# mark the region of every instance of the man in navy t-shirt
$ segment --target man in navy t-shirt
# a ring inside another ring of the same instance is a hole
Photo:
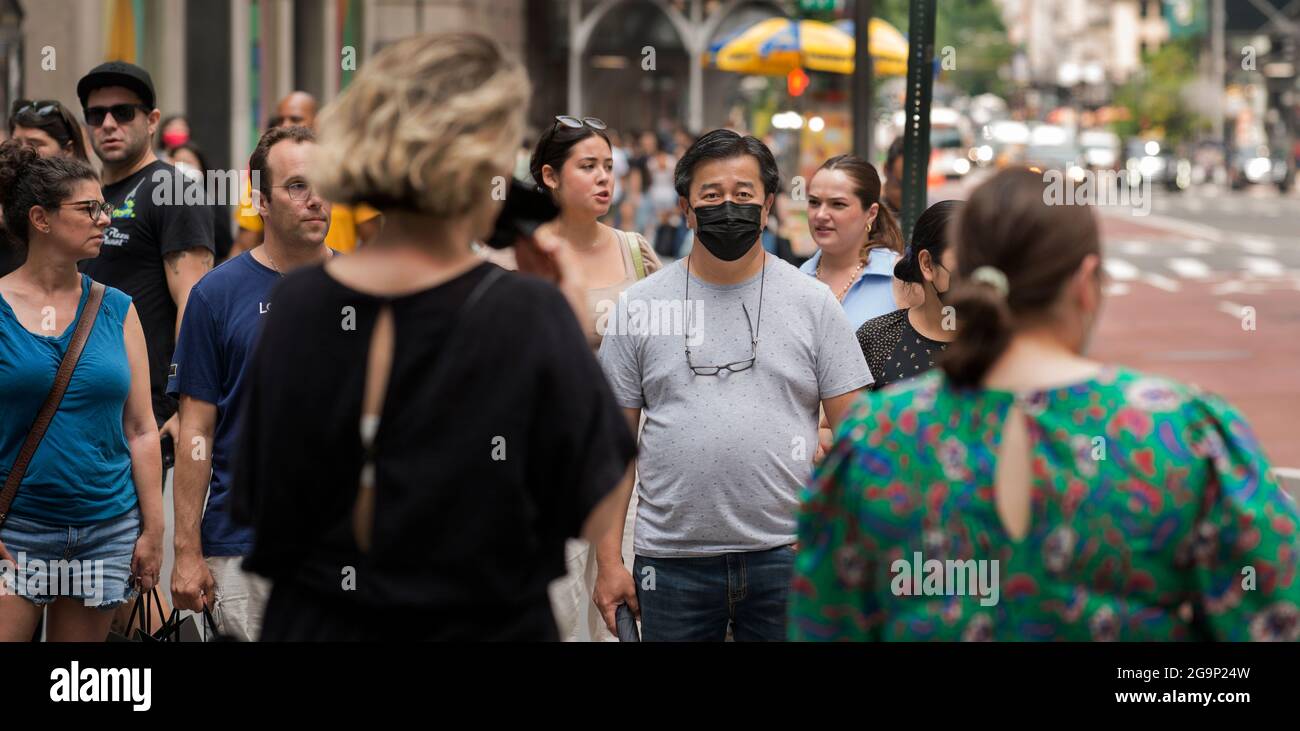
[[[310,151],[315,145],[314,133],[303,127],[275,128],[262,137],[250,160],[250,172],[260,176],[258,206],[265,223],[264,244],[217,267],[193,287],[170,370],[166,391],[180,399],[180,433],[175,470],[175,564],[170,585],[177,608],[199,611],[205,606],[213,610],[223,633],[244,641],[257,641],[269,588],[265,579],[243,572],[239,565],[254,543],[251,528],[234,523],[229,508],[233,452],[240,421],[240,404],[246,365],[254,349],[263,316],[270,310],[272,291],[286,271],[326,261],[330,254],[324,243],[330,220],[330,204],[315,194],[306,178]]]

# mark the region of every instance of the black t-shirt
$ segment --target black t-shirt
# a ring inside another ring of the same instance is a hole
[[[244,567],[337,605],[389,617],[414,612],[439,619],[438,640],[502,635],[502,626],[549,612],[547,585],[565,573],[564,539],[577,535],[593,507],[616,486],[635,452],[635,442],[566,299],[551,285],[532,276],[504,272],[470,307],[459,309],[494,266],[486,263],[438,287],[387,300],[353,291],[316,266],[293,273],[278,286],[249,370],[233,480],[235,516],[254,525],[255,543]],[[395,325],[395,350],[385,405],[376,439],[376,504],[371,551],[362,555],[353,538],[351,523],[363,462],[359,423],[370,337],[383,302],[391,302]],[[344,587],[353,566],[354,591]],[[441,375],[433,377],[433,365],[442,361]]]
[[[187,205],[175,195],[174,176],[180,175],[173,166],[161,161],[156,161],[125,179],[103,187],[104,199],[116,208],[98,257],[81,262],[80,269],[94,280],[121,290],[131,297],[139,315],[147,344],[154,415],[160,424],[177,411],[176,401],[165,394],[168,367],[174,349],[177,308],[168,287],[163,258],[168,254],[198,247],[214,249],[213,216],[209,205]]]
[[[223,262],[228,258],[233,247],[233,230],[230,212],[225,206],[213,205],[211,208],[213,216],[215,255],[216,262]]]

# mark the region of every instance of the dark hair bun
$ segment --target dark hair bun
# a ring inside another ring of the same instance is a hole
[[[894,272],[894,277],[902,281],[912,283],[919,283],[921,278],[915,250],[910,246],[905,249],[903,254],[895,265]]]
[[[32,163],[39,159],[39,155],[35,149],[17,140],[9,140],[0,145],[0,199],[7,203],[17,181],[21,180],[27,174]]]

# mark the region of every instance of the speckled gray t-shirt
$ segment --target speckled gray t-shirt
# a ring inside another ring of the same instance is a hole
[[[768,255],[765,274],[736,285],[711,285],[691,276],[689,306],[684,306],[686,260],[671,265],[626,290],[607,323],[599,357],[620,406],[643,409],[644,421],[638,458],[639,498],[634,547],[638,555],[661,558],[706,556],[771,549],[794,542],[798,493],[809,477],[816,448],[820,401],[867,386],[872,379],[848,318],[828,288],[778,258]],[[697,368],[748,360],[752,351],[744,305],[758,333],[757,359],[751,369],[712,376],[695,375],[688,366],[684,349],[689,338],[692,362]],[[764,291],[759,318],[760,282]]]

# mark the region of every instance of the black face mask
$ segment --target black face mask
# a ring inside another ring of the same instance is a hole
[[[949,285],[945,290],[940,293],[935,286],[935,292],[940,304],[946,304],[946,296],[951,289],[952,282],[951,281],[951,272],[941,265],[936,263],[935,266],[938,268],[943,268],[945,272],[949,274]]]
[[[696,237],[712,255],[723,261],[735,261],[744,256],[755,244],[762,229],[762,206],[758,204],[738,204],[731,202],[725,202],[719,205],[697,207],[693,208],[696,218]]]

